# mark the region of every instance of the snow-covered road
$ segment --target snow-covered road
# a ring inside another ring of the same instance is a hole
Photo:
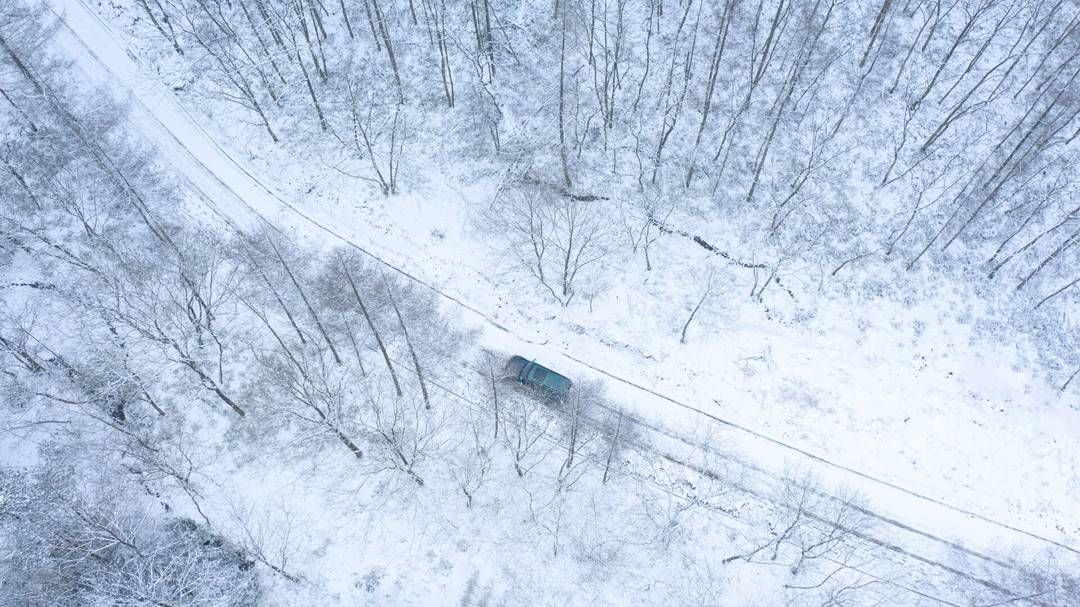
[[[64,20],[67,29],[60,37],[85,72],[132,98],[133,117],[167,162],[200,193],[211,212],[247,228],[262,222],[293,229],[317,242],[343,241],[440,294],[462,309],[465,321],[484,327],[482,341],[487,346],[532,357],[579,377],[606,377],[610,397],[628,405],[647,422],[663,428],[688,428],[706,422],[715,426],[712,438],[723,443],[724,451],[752,465],[759,474],[779,476],[794,465],[821,478],[830,486],[845,486],[865,496],[878,518],[887,523],[879,541],[898,546],[928,562],[949,563],[956,553],[986,561],[1001,559],[1016,546],[1029,555],[1050,550],[1060,562],[1075,562],[1080,569],[1080,551],[1043,529],[1024,529],[1010,523],[1005,512],[977,512],[951,505],[948,500],[914,491],[893,482],[832,461],[760,431],[720,417],[691,404],[636,383],[541,340],[533,330],[495,321],[483,302],[475,301],[455,290],[455,285],[438,285],[402,251],[387,249],[387,243],[360,242],[349,225],[342,225],[329,213],[304,209],[278,195],[270,182],[252,174],[238,159],[215,140],[163,85],[147,75],[147,70],[122,45],[106,23],[80,0],[49,0],[54,11]]]

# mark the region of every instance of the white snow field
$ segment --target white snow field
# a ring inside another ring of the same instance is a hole
[[[505,186],[498,172],[454,163],[412,167],[423,174],[406,192],[388,197],[335,169],[328,151],[315,145],[271,145],[259,125],[240,120],[225,104],[176,86],[187,78],[180,59],[155,51],[145,23],[133,24],[134,3],[47,0],[62,25],[57,41],[81,74],[132,102],[128,119],[191,190],[187,213],[206,224],[254,229],[266,222],[321,250],[345,244],[438,297],[442,308],[492,350],[529,357],[578,381],[601,380],[609,398],[638,419],[650,440],[627,455],[626,482],[639,484],[643,502],[708,490],[669,482],[676,475],[707,484],[707,471],[732,475],[727,489],[746,512],[771,508],[772,487],[794,473],[819,479],[829,501],[857,493],[872,527],[843,540],[852,547],[842,565],[885,587],[881,596],[900,605],[1003,605],[1022,563],[1048,560],[1063,570],[1080,571],[1080,412],[1074,392],[1061,391],[1041,374],[1030,336],[989,334],[977,327],[996,313],[961,282],[926,270],[877,276],[882,268],[853,266],[825,287],[822,268],[799,267],[772,306],[746,296],[767,277],[728,261],[678,233],[661,234],[651,249],[651,270],[636,256],[606,260],[600,283],[568,307],[550,301],[508,257],[500,240],[480,218]],[[685,586],[700,588],[712,572],[699,563],[685,564],[682,581],[667,578],[679,563],[658,566],[656,580],[621,574],[605,580],[601,557],[590,566],[560,562],[558,534],[513,536],[526,526],[474,518],[423,500],[395,514],[396,526],[350,502],[363,492],[349,484],[344,453],[333,453],[290,466],[270,456],[246,464],[224,461],[208,506],[221,515],[239,503],[276,503],[303,522],[296,560],[316,595],[277,579],[274,604],[526,604],[601,604],[658,603]],[[780,599],[761,594],[784,573],[736,561],[723,595],[702,594],[698,604],[769,605]],[[718,559],[728,556],[748,516],[716,509],[684,522],[695,543]],[[714,223],[674,213],[673,226],[723,248],[733,240]],[[483,386],[454,384],[471,373],[453,364],[431,370],[432,380],[471,399]],[[907,302],[852,287],[876,279],[920,287]],[[526,517],[527,511],[509,498],[488,511]],[[422,154],[426,164],[448,152],[433,146]],[[712,295],[699,288],[705,277],[716,285]],[[695,305],[701,306],[689,328],[683,326]],[[381,551],[354,548],[382,543]],[[576,503],[576,516],[590,508]]]

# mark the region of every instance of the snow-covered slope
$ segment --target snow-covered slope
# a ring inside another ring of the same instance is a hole
[[[878,512],[918,530],[988,552],[1012,544],[1035,550],[1049,545],[1071,557],[1080,532],[1074,515],[1080,487],[1071,439],[1080,431],[1080,415],[1020,372],[1009,371],[1011,353],[969,351],[970,328],[945,324],[924,328],[934,309],[906,309],[886,301],[864,301],[850,318],[847,305],[828,307],[807,327],[770,322],[740,304],[717,304],[720,317],[704,320],[700,338],[681,348],[672,338],[672,327],[648,322],[662,306],[674,306],[672,285],[652,275],[640,284],[620,286],[602,295],[593,311],[522,311],[521,287],[510,281],[495,283],[491,256],[470,237],[465,209],[453,196],[482,205],[489,184],[464,186],[452,176],[404,197],[383,201],[348,197],[345,183],[328,182],[326,174],[301,162],[285,171],[268,167],[282,157],[271,152],[252,163],[278,173],[273,179],[254,176],[241,160],[246,145],[228,145],[228,133],[209,134],[173,94],[148,74],[153,69],[134,60],[103,21],[81,1],[55,0],[52,6],[64,17],[73,51],[90,48],[98,62],[84,67],[130,91],[139,104],[136,115],[167,160],[201,191],[207,204],[231,220],[249,224],[261,219],[302,232],[315,241],[350,241],[446,294],[450,305],[465,304],[466,318],[485,327],[486,344],[534,357],[575,377],[605,377],[614,396],[654,423],[682,431],[708,424],[711,438],[739,458],[775,475],[794,464],[865,494]],[[694,256],[694,245],[668,238],[660,257]],[[659,273],[678,283],[678,268]],[[437,226],[447,231],[443,239],[430,236]]]
[[[212,225],[254,228],[264,224],[300,234],[311,247],[328,248],[345,243],[408,280],[432,292],[470,328],[479,328],[484,347],[529,356],[578,380],[602,379],[612,399],[634,415],[654,443],[635,454],[635,479],[650,491],[656,479],[639,472],[660,461],[689,463],[694,453],[707,453],[732,476],[747,505],[794,469],[822,480],[831,497],[844,498],[841,487],[866,498],[864,514],[877,523],[856,542],[861,556],[877,550],[886,556],[867,567],[867,573],[917,597],[918,586],[887,571],[892,566],[937,582],[928,603],[966,600],[968,586],[1004,584],[1016,570],[1011,559],[1046,558],[1066,568],[1080,568],[1080,455],[1073,447],[1080,430],[1080,411],[1040,378],[1027,339],[1000,339],[979,328],[994,320],[964,286],[926,272],[895,279],[936,291],[905,300],[846,286],[886,279],[852,267],[850,280],[814,287],[814,268],[788,268],[790,296],[777,303],[744,297],[764,276],[728,262],[674,231],[662,235],[652,249],[654,269],[645,272],[636,256],[612,257],[605,269],[605,283],[566,308],[543,300],[531,279],[506,261],[506,251],[478,219],[502,185],[494,174],[453,165],[433,167],[406,193],[384,199],[329,168],[317,145],[305,156],[303,142],[271,146],[214,101],[170,90],[161,71],[180,67],[143,56],[140,41],[123,28],[125,12],[76,0],[49,1],[65,27],[59,39],[81,70],[102,86],[132,97],[132,121],[194,195],[187,211]],[[303,494],[300,470],[273,475],[275,461],[253,464],[265,477],[243,488],[251,500],[288,490]],[[348,541],[363,541],[365,532],[350,528],[341,542],[322,547],[325,562],[348,562]],[[439,519],[436,506],[424,504],[415,521],[439,520],[439,533],[452,528],[459,519]],[[398,602],[431,600],[441,581],[412,594],[398,587]],[[333,569],[322,583],[348,597],[350,584]],[[386,552],[402,571],[417,547],[410,545]],[[685,341],[679,339],[684,320],[694,306],[704,304]],[[307,532],[332,537],[336,523],[322,520]],[[411,530],[378,529],[375,538],[398,538]],[[452,382],[456,369],[436,369],[434,379]],[[457,594],[465,581],[457,574],[444,587]],[[703,273],[715,285],[713,294],[700,292]],[[709,524],[698,520],[696,530],[707,537]],[[724,237],[703,233],[704,240],[721,243]],[[489,546],[478,552],[488,556],[500,550]],[[753,573],[738,578],[752,587]]]

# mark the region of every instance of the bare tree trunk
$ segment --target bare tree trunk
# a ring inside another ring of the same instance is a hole
[[[684,63],[682,71],[683,83],[673,103],[669,104],[665,111],[655,154],[651,182],[655,184],[662,159],[663,150],[671,134],[676,127],[689,86],[696,52],[697,33],[700,23],[700,16],[701,4],[699,8],[690,37],[690,46],[684,56]],[[677,64],[679,39],[693,4],[693,1],[687,3],[674,38],[671,64],[668,73],[664,95],[665,99],[670,96]]]
[[[1012,11],[1016,6],[1014,5],[1007,8],[995,24],[991,32],[984,34],[984,40],[972,57],[963,71],[955,80],[952,86],[939,98],[938,103],[943,103],[951,93],[971,71],[990,45],[995,40],[1005,23],[1011,20],[1014,15]]]
[[[1050,58],[1060,45],[1071,37],[1073,32],[1080,26],[1080,12],[1073,19],[1065,30],[1055,41],[1045,53],[1037,66],[1033,69],[1031,74],[1027,80],[1018,88],[1012,93],[1015,100],[1027,87],[1034,78],[1040,73],[1047,60]],[[1067,64],[1071,62],[1071,58],[1064,63],[1063,65]]]
[[[320,36],[320,20],[317,14],[310,6],[304,7],[304,0],[298,0],[295,5],[295,12],[306,47],[314,65],[316,73],[323,82],[327,79],[328,73],[325,54],[323,50],[321,40],[325,36],[325,32]],[[310,30],[307,17],[308,13],[313,16],[315,35],[315,44],[312,43]],[[294,48],[297,45],[294,39]],[[318,54],[315,53],[318,48]]]
[[[248,247],[244,244],[244,248],[256,271],[262,279],[264,283],[285,314],[288,321],[297,335],[301,344],[306,344],[307,341],[290,310],[272,284]]]
[[[1059,0],[1043,19],[1043,22],[1027,41],[1022,49],[1013,58],[1012,62],[990,94],[991,97],[996,96],[997,92],[1008,80],[1009,76],[1024,57],[1029,56],[1029,50],[1032,44],[1036,42],[1047,28],[1053,21],[1054,16],[1065,0]],[[1024,25],[1025,32],[1028,24]]]
[[[724,11],[721,17],[721,24],[714,47],[714,51],[711,59],[702,110],[702,117],[695,138],[694,144],[691,152],[689,165],[684,180],[684,187],[689,188],[696,168],[695,164],[697,152],[707,123],[710,115],[712,100],[729,29],[734,0],[726,0]]]
[[[295,39],[293,41],[295,57],[303,75],[305,83],[314,107],[316,111],[320,127],[324,131],[328,130],[328,124],[317,96],[315,90]],[[316,69],[319,69],[317,62],[316,63]]]
[[[1039,242],[1045,237],[1048,236],[1067,224],[1071,220],[1080,212],[1080,207],[1077,207],[1068,213],[1056,224],[1044,230],[1018,249],[1011,253],[993,266],[988,274],[988,278],[993,278],[1002,267],[1009,263],[1012,259],[1028,250]],[[1034,217],[1040,209],[1036,209],[1009,238],[1005,240],[991,258],[990,262],[996,258],[1010,241],[1023,230]]]
[[[268,59],[274,72],[281,84],[286,85],[287,81],[283,75],[268,45],[264,40],[255,21],[247,7],[246,2],[242,1],[237,3],[239,4],[251,29],[254,34],[262,52]],[[275,91],[272,87],[268,87],[268,91],[275,102],[279,101]]]
[[[779,0],[770,25],[770,29],[760,53],[754,48],[751,55],[750,67],[753,75],[751,83],[754,87],[760,82],[773,58],[779,45],[779,41],[786,28],[786,24],[791,8],[791,3],[786,0]],[[760,55],[760,62],[756,61]]]
[[[282,49],[286,48],[283,37],[279,30],[278,23],[270,15],[265,4],[265,0],[254,0],[256,7],[271,33],[271,35],[277,45]]]
[[[1070,91],[1073,83],[1080,73],[1079,66],[1063,87],[1029,128],[1025,134],[990,178],[986,182],[987,186],[997,180],[997,184],[984,196],[982,201],[967,219],[946,243],[942,249],[947,249],[980,215],[982,210],[995,198],[1000,189],[1022,165],[1029,154],[1038,154],[1046,140],[1050,139],[1073,119],[1074,114],[1047,135],[1031,144],[1012,166],[1001,178],[997,179],[1010,164],[1016,154],[1039,128],[1044,128],[1050,129],[1060,114],[1048,123],[1044,120],[1057,105],[1065,91]]]
[[[493,38],[491,30],[490,5],[490,0],[482,0],[482,8],[478,10],[475,0],[470,0],[470,9],[474,32],[476,40],[477,50],[486,60],[487,73],[486,78],[481,72],[481,78],[489,82],[493,81],[496,73]],[[482,9],[483,20],[479,13]]]
[[[756,158],[751,185],[746,197],[747,202],[752,200],[760,179],[761,174],[767,159],[769,151],[786,106],[792,95],[813,55],[818,43],[828,24],[835,6],[835,1],[830,1],[829,7],[824,16],[821,25],[812,35],[808,35],[801,46],[798,57],[786,81],[776,108],[772,124],[766,138],[760,147]],[[812,24],[822,0],[818,0],[814,5],[808,21]]]
[[[368,374],[364,365],[362,356],[360,352],[360,349],[356,341],[355,334],[351,327],[350,323],[348,321],[344,321],[344,326],[349,338],[350,343],[354,352],[354,356],[356,357],[362,377],[366,378]]]
[[[565,130],[565,76],[566,42],[568,22],[566,15],[566,0],[559,4],[559,14],[561,22],[560,35],[559,76],[558,99],[558,121],[559,151],[564,181],[564,185],[568,192],[572,190],[572,184],[568,164]]]
[[[930,23],[929,15],[916,34],[909,47],[898,69],[892,85],[887,90],[890,94],[894,92],[899,85],[900,80],[905,71],[906,66],[918,45],[919,40],[922,38],[922,34]],[[939,9],[941,0],[936,0],[936,5]]]
[[[7,93],[3,88],[0,88],[0,94],[15,110],[23,120],[25,120],[31,131],[35,133],[39,131],[36,125],[23,108],[20,107]],[[15,174],[15,170],[8,164],[9,169]],[[25,182],[20,178],[20,183],[25,184]]]
[[[649,2],[649,14],[646,23],[646,37],[644,43],[644,64],[635,99],[631,107],[631,114],[636,114],[641,100],[645,84],[650,74],[652,54],[651,51],[651,44],[653,33],[653,26],[656,21],[656,12],[658,8],[657,3]]]
[[[376,45],[376,50],[381,52],[382,50],[381,36],[379,35],[371,7],[368,0],[363,0],[365,12],[371,34]]]
[[[391,305],[399,322],[400,327],[403,333],[418,379],[426,409],[431,409],[431,403],[422,368],[417,354],[408,332],[407,327],[393,294],[389,283],[385,276],[382,276]]]
[[[339,259],[345,272],[346,278],[363,316],[376,341],[378,347],[383,357],[395,388],[396,393],[398,397],[403,396],[403,392],[395,370],[384,343],[379,332],[375,326],[366,306],[359,292],[343,257],[339,255]]]
[[[174,32],[166,32],[161,24],[148,4],[147,0],[137,0],[137,2],[143,9],[158,32],[172,43],[175,51],[180,55],[184,54],[182,49],[179,44]],[[165,18],[167,22],[167,14]]]
[[[1072,382],[1080,373],[1080,368],[1077,368],[1077,370],[1073,372],[1071,376],[1066,380],[1059,390],[1060,392],[1064,393]]]
[[[1033,308],[1037,309],[1051,299],[1073,287],[1080,283],[1080,278],[1077,278],[1049,294],[1039,301]],[[1066,386],[1069,385],[1067,381]]]
[[[1027,275],[1016,285],[1016,290],[1021,290],[1041,271],[1062,253],[1078,243],[1080,243],[1080,228],[1055,249],[1051,254],[1046,257]]]
[[[425,19],[428,29],[429,39],[434,45],[439,56],[440,76],[442,82],[444,95],[450,108],[454,107],[455,99],[454,81],[450,61],[447,39],[445,17],[445,0],[422,0]]]
[[[951,46],[944,57],[941,61],[931,79],[922,93],[911,105],[912,109],[917,109],[925,99],[931,92],[956,50],[965,40],[973,28],[980,17],[994,4],[988,0],[985,0],[971,15],[965,23],[961,31],[954,40]]]
[[[355,37],[351,22],[348,15],[348,11],[344,0],[340,0],[340,7],[343,19],[350,39],[354,39]]]
[[[869,34],[870,38],[865,51],[859,63],[859,68],[863,67],[871,52],[886,20],[894,0],[884,0]]]
[[[696,304],[687,320],[682,327],[680,339],[680,344],[685,344],[687,339],[687,334],[688,328],[696,316],[702,305],[711,294],[713,287],[713,280],[711,274],[707,279],[706,287],[703,294]]]
[[[620,409],[616,429],[611,441],[606,460],[602,483],[604,484],[608,483],[609,473],[613,456],[617,448],[621,435],[621,430],[623,423],[625,413]]]
[[[490,385],[493,405],[494,423],[494,439],[497,440],[499,435],[500,407],[498,385],[498,379],[496,376],[496,363],[494,354],[492,352],[485,350],[482,357],[482,362],[484,366],[484,370]]]
[[[291,269],[277,248],[268,236],[267,241],[270,245],[279,261],[282,265],[294,286],[297,290],[308,311],[328,346],[336,363],[340,365],[342,361],[329,335],[314,308],[308,299],[304,290],[293,273]]]
[[[319,418],[320,422],[330,429],[342,444],[344,444],[357,459],[363,459],[363,452],[355,442],[350,439],[314,400],[306,396],[302,396],[294,393],[294,399],[314,411]],[[298,370],[305,384],[309,386],[315,384],[300,361],[291,351],[270,324],[267,318],[253,307],[249,305],[249,309],[257,315],[275,338],[280,347],[286,356]]]
[[[370,1],[375,20],[374,22],[381,37],[392,71],[395,83],[398,93],[398,99],[399,103],[404,103],[404,92],[399,70],[396,56],[386,23],[386,19],[378,0],[364,0],[365,4]]]

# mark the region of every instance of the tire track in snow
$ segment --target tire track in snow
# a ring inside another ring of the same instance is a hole
[[[712,480],[717,480],[749,495],[763,506],[784,509],[783,505],[716,472],[660,450],[655,446],[637,441],[626,441],[640,453],[651,454]],[[622,474],[677,499],[695,503],[714,515],[734,521],[722,523],[727,528],[742,532],[736,525],[755,528],[735,514],[719,506],[701,500],[694,496],[677,492],[650,476],[629,470],[616,469],[615,474]],[[917,555],[912,554],[901,548],[845,528],[840,528],[856,537],[872,544],[932,566],[1009,597],[1004,601],[1015,602],[1027,600],[998,585]],[[891,578],[884,577],[866,570],[865,565],[853,565],[826,555],[822,559],[840,567],[849,569],[880,582],[917,596],[948,607],[965,607],[965,605],[926,591],[910,587]],[[472,400],[440,381],[435,381],[428,377],[427,382],[460,401],[475,412],[494,413],[492,408]],[[691,446],[692,444],[668,431],[639,420],[632,414],[626,413],[632,422]],[[568,446],[546,432],[542,434],[544,441],[553,446],[565,450]],[[830,521],[811,512],[805,512],[806,517],[826,526],[836,526]],[[416,371],[409,365],[391,358],[392,363],[409,374],[416,375]],[[604,464],[597,457],[579,452],[578,456],[599,465]],[[484,372],[459,361],[460,367],[484,376]],[[796,546],[791,540],[779,539],[781,544]],[[595,419],[585,416],[593,425],[599,425]],[[614,408],[601,404],[602,408],[615,412]],[[1036,603],[1044,607],[1054,607],[1041,603]]]
[[[803,515],[819,524],[838,529],[866,543],[943,571],[951,575],[1002,595],[1000,604],[1028,602],[1043,607],[1056,607],[1032,597],[1022,597],[995,582],[911,552],[896,544],[841,525],[812,511],[806,511]],[[750,497],[765,507],[783,511],[788,507],[765,494],[714,470],[688,461],[684,458],[645,442],[626,439],[626,444],[643,454],[651,454],[709,479],[718,481]],[[769,476],[768,472],[732,456],[712,449],[703,443],[689,440],[671,431],[644,421],[634,414],[600,403],[600,407],[610,412],[624,414],[633,423],[695,449],[700,449]],[[696,503],[715,515],[722,516],[744,526],[754,527],[733,513],[721,507],[675,491],[649,476],[630,471],[620,471],[638,481],[676,498]],[[865,565],[858,566],[827,556],[821,558],[912,594],[951,607],[964,607],[961,603],[906,585],[866,570]],[[492,408],[472,400],[440,381],[435,381],[428,377],[428,382],[477,411],[493,412]],[[545,441],[564,450],[567,446],[545,432]],[[416,375],[416,371],[410,366],[392,359],[394,364],[409,374]],[[463,362],[458,362],[462,368],[485,377],[484,371],[474,368]],[[838,498],[814,488],[813,493],[830,500],[839,502]],[[855,510],[875,518],[881,518],[871,511],[852,505]],[[588,454],[578,455],[599,465],[605,463]],[[601,425],[594,417],[585,416],[586,420],[595,426]],[[1005,568],[1013,568],[1009,563],[993,561]],[[779,540],[785,544],[796,546],[789,540]],[[905,564],[888,561],[898,565]],[[733,528],[728,522],[726,527]]]

